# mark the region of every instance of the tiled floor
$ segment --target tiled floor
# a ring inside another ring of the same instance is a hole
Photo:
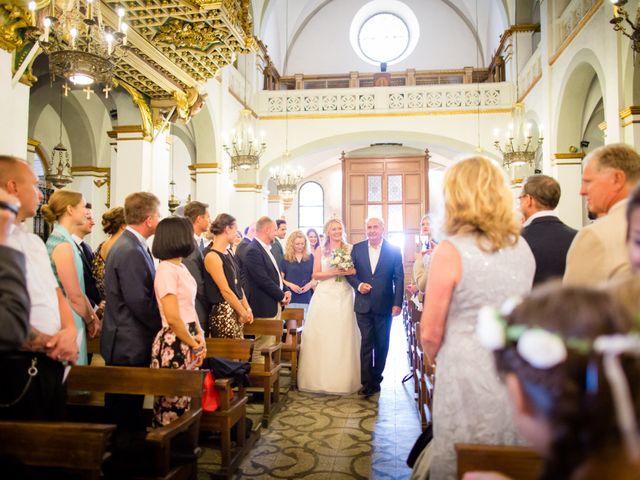
[[[282,408],[273,418],[268,428],[262,430],[259,440],[240,466],[236,479],[356,479],[408,479],[411,473],[405,463],[406,457],[420,431],[420,422],[413,396],[413,384],[411,380],[403,385],[401,380],[409,370],[406,352],[406,343],[401,318],[396,318],[393,323],[390,350],[380,394],[365,400],[355,395],[345,397],[309,394],[291,390],[286,396]],[[206,479],[214,468],[214,451],[207,449],[199,465],[199,478]]]

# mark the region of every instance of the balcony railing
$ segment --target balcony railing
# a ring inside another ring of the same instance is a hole
[[[409,86],[432,85],[459,84],[484,83],[489,79],[489,71],[485,68],[466,67],[461,69],[437,70],[419,71],[412,69],[401,72],[377,73],[370,73],[354,72],[342,74],[310,75],[299,74],[292,76],[279,77],[278,80],[270,83],[273,90],[298,90],[344,88],[362,88],[378,86],[379,79],[383,79],[387,82],[383,82],[384,86]]]
[[[476,84],[412,86],[327,89],[320,90],[262,91],[259,95],[259,116],[281,116],[286,113],[297,116],[314,115],[347,115],[369,113],[422,112],[440,112],[453,111],[457,112],[502,109],[510,109],[513,102],[513,87],[510,82]]]

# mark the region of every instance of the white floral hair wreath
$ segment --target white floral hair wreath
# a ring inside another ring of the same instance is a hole
[[[539,327],[529,327],[525,325],[508,325],[506,318],[520,302],[519,298],[512,297],[506,300],[499,310],[490,306],[484,306],[479,310],[476,331],[481,345],[492,352],[505,348],[509,342],[515,345],[519,356],[536,369],[550,369],[564,362],[568,355],[568,349],[584,355],[595,353],[603,356],[604,372],[612,391],[618,425],[630,457],[634,460],[640,459],[640,434],[626,376],[620,364],[619,356],[623,354],[640,356],[640,334],[634,333],[598,336],[594,341],[573,337],[565,338],[558,334]]]

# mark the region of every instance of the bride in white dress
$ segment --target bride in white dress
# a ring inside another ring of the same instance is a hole
[[[298,388],[302,391],[342,395],[354,393],[361,387],[360,370],[360,346],[361,338],[354,311],[354,291],[344,276],[355,271],[342,271],[330,266],[334,249],[343,248],[350,252],[352,247],[344,242],[343,227],[341,220],[333,219],[328,221],[324,228],[326,239],[325,244],[319,246],[314,253],[314,265],[313,278],[319,281],[310,303],[303,331],[298,376]]]

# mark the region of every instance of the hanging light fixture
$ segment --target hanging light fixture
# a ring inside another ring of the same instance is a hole
[[[176,184],[174,178],[174,138],[169,131],[169,135],[166,142],[170,144],[170,175],[171,179],[169,183],[170,189],[170,194],[168,202],[168,208],[171,214],[173,215],[175,211],[179,206],[180,202],[175,195],[175,186]]]
[[[299,167],[293,168],[288,165],[291,156],[288,147],[288,98],[285,98],[285,148],[282,157],[282,161],[281,165],[270,169],[270,175],[277,188],[277,192],[285,205],[291,205],[293,199],[297,191],[297,187],[303,178],[303,170]],[[286,4],[285,27],[285,41],[288,41],[288,36],[289,4],[287,0]]]
[[[29,37],[36,42],[48,57],[50,73],[53,82],[58,77],[65,78],[64,91],[67,96],[70,83],[75,86],[83,87],[88,99],[94,91],[91,86],[97,83],[105,84],[103,91],[107,99],[112,87],[115,67],[119,59],[126,53],[128,25],[124,22],[125,10],[121,6],[116,9],[118,20],[117,30],[105,24],[103,19],[100,0],[68,0],[60,3],[60,8],[56,8],[56,0],[50,0],[50,6],[40,15],[41,21],[37,21],[38,14],[36,1],[31,1],[28,6],[32,13],[32,27],[28,32]]]
[[[515,65],[515,91],[516,101],[512,106],[511,121],[503,136],[498,128],[494,130],[495,147],[503,156],[503,167],[507,172],[514,184],[519,184],[528,176],[535,172],[535,163],[537,154],[543,143],[542,129],[539,127],[535,141],[532,132],[532,124],[525,120],[524,103],[519,102],[519,80],[518,57],[518,32],[514,30],[515,40],[511,58]]]
[[[610,0],[614,7],[614,16],[610,21],[615,31],[620,32],[632,40],[631,47],[634,53],[634,56],[640,53],[640,9],[637,9],[635,23],[629,19],[629,14],[623,7],[627,4],[627,0]],[[628,33],[625,24],[622,22],[626,22],[631,29],[631,33]]]
[[[227,141],[223,144],[223,148],[229,156],[231,161],[231,171],[255,169],[259,169],[259,160],[266,148],[266,143],[262,134],[259,138],[254,135],[253,121],[251,110],[247,108],[247,56],[245,53],[244,64],[244,75],[245,75],[243,108],[240,112],[240,118],[236,128],[232,132],[231,144]]]
[[[59,142],[53,149],[48,167],[48,171],[44,179],[59,189],[67,185],[73,181],[73,177],[71,173],[71,160],[69,152],[62,142],[63,108],[62,94],[60,94],[60,106],[59,110],[60,114]]]

